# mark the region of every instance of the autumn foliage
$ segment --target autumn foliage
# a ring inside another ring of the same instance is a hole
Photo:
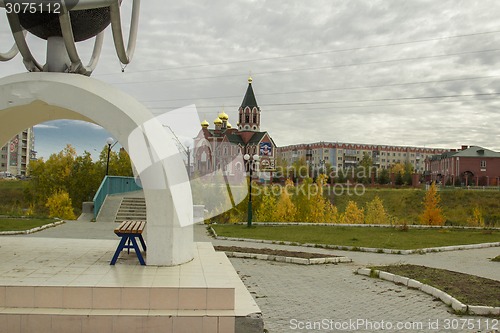
[[[74,214],[72,205],[72,201],[69,195],[66,191],[62,190],[58,190],[49,197],[45,205],[49,210],[49,217],[55,217],[63,219],[71,220],[75,220],[76,218],[75,214]]]
[[[366,207],[365,218],[365,224],[385,224],[389,223],[389,217],[384,207],[382,201],[377,195],[373,200],[367,203]]]
[[[90,153],[85,151],[80,157],[71,145],[67,145],[61,152],[52,155],[46,160],[40,159],[30,162],[29,166],[31,178],[25,194],[29,202],[33,214],[46,215],[67,219],[74,217],[74,211],[79,212],[83,202],[92,200],[104,176],[107,162],[107,146],[103,147],[99,160],[94,161]],[[124,149],[118,153],[111,150],[109,162],[109,175],[132,176],[131,160]]]
[[[441,207],[439,205],[440,201],[440,197],[437,191],[435,183],[433,182],[427,191],[425,195],[423,203],[424,207],[424,210],[420,218],[421,223],[427,225],[433,225],[440,226],[444,225],[445,219],[443,215]]]

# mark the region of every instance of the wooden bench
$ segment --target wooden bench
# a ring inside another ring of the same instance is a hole
[[[137,243],[136,238],[138,238],[141,244],[143,250],[146,251],[146,245],[142,236],[146,223],[146,221],[123,221],[119,227],[115,228],[114,233],[121,238],[120,242],[111,261],[110,265],[114,265],[116,262],[121,251],[127,249],[129,254],[131,248],[134,249],[137,256],[141,265],[146,265],[142,255]]]

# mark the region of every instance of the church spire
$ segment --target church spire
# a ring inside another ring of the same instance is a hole
[[[254,92],[252,86],[253,79],[250,76],[248,79],[248,87],[239,110],[239,124],[238,129],[244,131],[260,131],[260,109],[257,103]]]
[[[253,80],[251,76],[248,79],[248,87],[245,95],[242,102],[241,107],[244,108],[248,106],[251,110],[254,107],[258,107],[256,100],[255,95],[253,91],[252,84]]]

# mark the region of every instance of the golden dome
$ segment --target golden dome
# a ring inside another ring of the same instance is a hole
[[[249,75],[248,82],[250,85],[253,81],[252,77],[250,76]]]
[[[222,124],[222,120],[218,117],[214,120],[214,124],[218,125],[216,124]]]
[[[232,125],[228,122],[227,121],[226,127],[229,129],[233,128],[232,127]]]
[[[209,124],[207,120],[203,120],[205,121],[201,122],[201,126],[205,128],[209,126]]]
[[[229,117],[223,110],[218,116],[218,118],[224,121],[225,120],[227,121]]]

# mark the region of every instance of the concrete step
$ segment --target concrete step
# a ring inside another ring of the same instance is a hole
[[[24,308],[29,309],[33,308],[54,309],[117,310],[121,309],[136,310],[233,310],[235,305],[235,292],[234,287],[211,287],[208,295],[206,286],[194,288],[191,286],[185,287],[177,285],[170,285],[167,277],[158,279],[168,281],[165,286],[154,286],[148,287],[141,285],[137,287],[131,286],[88,286],[84,284],[76,286],[63,286],[59,285],[49,286],[32,286],[28,285],[2,286],[5,293],[5,300],[0,301],[1,308]]]
[[[120,208],[118,210],[115,217],[115,222],[122,222],[126,220],[146,220],[147,215],[146,210],[146,205],[144,197],[124,197],[121,202]]]

